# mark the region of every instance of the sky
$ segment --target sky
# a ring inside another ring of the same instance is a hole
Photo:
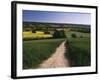
[[[90,25],[91,23],[91,14],[87,13],[82,13],[68,12],[60,12],[46,11],[41,11],[27,10],[23,10],[23,21],[28,22],[41,22],[56,23],[64,23],[77,24],[81,24]]]

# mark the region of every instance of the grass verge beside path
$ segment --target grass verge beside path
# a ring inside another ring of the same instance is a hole
[[[26,69],[37,68],[40,63],[41,63],[52,55],[56,49],[61,43],[62,41],[63,43],[64,39],[47,39],[43,40],[37,40],[23,41],[23,69]]]
[[[69,46],[67,46],[68,48],[68,53],[66,53],[66,55],[69,61],[70,65],[70,66],[74,67],[77,66],[75,67],[84,66],[90,66],[91,64],[91,60],[90,56],[91,58],[90,51],[90,38],[89,37],[87,38],[69,38],[69,42],[65,44]]]

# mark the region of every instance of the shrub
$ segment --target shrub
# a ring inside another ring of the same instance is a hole
[[[50,32],[49,31],[45,31],[44,34],[50,34]]]
[[[61,31],[55,30],[53,36],[55,38],[66,38],[66,36],[64,30],[59,30]]]
[[[62,38],[66,38],[66,34],[65,34],[64,30],[62,30],[60,31],[60,35]]]
[[[32,30],[32,33],[36,33],[36,30]]]
[[[83,38],[82,34],[81,36],[80,34],[80,38]]]
[[[73,38],[76,38],[77,37],[76,34],[72,33],[74,34],[71,34],[72,39]]]

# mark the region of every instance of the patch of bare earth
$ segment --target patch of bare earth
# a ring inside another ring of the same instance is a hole
[[[40,68],[55,68],[58,67],[56,68],[65,67],[69,67],[69,65],[68,61],[65,57],[66,47],[65,46],[65,42],[67,41],[62,42],[59,46],[58,48],[57,46],[57,48],[53,55],[41,64],[40,63]]]

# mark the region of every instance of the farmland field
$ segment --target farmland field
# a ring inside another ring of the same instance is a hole
[[[70,65],[75,67],[76,66],[90,66],[91,64],[91,60],[90,56],[91,58],[90,51],[90,33],[86,33],[78,32],[72,31],[74,32],[68,32],[66,33],[68,40],[68,45],[69,43],[68,49],[68,53],[66,55],[69,60],[70,64]],[[71,35],[72,33],[76,34],[77,37],[76,38],[72,38]],[[83,37],[80,37],[81,36]]]
[[[56,49],[61,43],[62,41],[63,43],[64,39],[46,39],[44,40],[35,40],[23,41],[23,69],[24,69],[38,68],[38,65],[51,56]]]
[[[72,40],[71,34],[76,34],[78,39],[80,37],[82,37],[80,36],[89,38],[90,37],[90,33],[85,33],[73,31],[68,31],[70,32],[66,32],[66,34],[69,40],[70,37]]]
[[[81,15],[78,11],[78,13],[74,12],[52,11],[51,9],[51,11],[27,10],[23,10],[22,21],[22,42],[23,48],[22,46],[23,53],[22,57],[23,63],[23,69],[27,69],[48,68],[52,68],[77,67],[90,66],[91,64],[91,14],[89,13],[85,13],[81,12]]]
[[[75,67],[84,66],[90,66],[91,64],[91,60],[90,43],[90,25],[83,25],[67,24],[58,24],[42,23],[27,22],[23,22],[23,69],[26,69],[39,68],[39,65],[44,61],[51,57],[54,52],[56,52],[56,48],[66,39],[66,41],[67,41],[65,45],[66,47],[65,57],[68,61],[71,68],[72,67],[77,66]]]

